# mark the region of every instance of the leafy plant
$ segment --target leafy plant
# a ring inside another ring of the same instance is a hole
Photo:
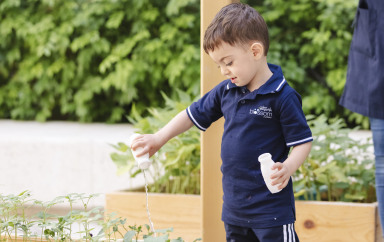
[[[157,230],[153,233],[148,225],[145,225],[146,231],[143,231],[143,226],[127,225],[127,220],[120,217],[117,217],[115,213],[107,215],[103,220],[104,211],[99,208],[88,209],[88,202],[97,195],[89,195],[74,193],[52,199],[52,201],[44,202],[33,199],[29,191],[25,191],[17,195],[4,195],[0,194],[0,241],[14,241],[18,236],[22,236],[23,241],[120,241],[127,242],[136,241],[140,238],[143,238],[144,242],[182,242],[183,238],[173,239],[169,239],[169,233],[172,232],[172,228],[168,229]],[[49,209],[55,205],[67,202],[71,210],[67,215],[63,216],[48,214]],[[41,211],[33,216],[25,216],[25,209],[33,205],[41,205]],[[73,210],[73,203],[81,203],[85,210]],[[73,226],[81,227],[80,231],[74,231]],[[96,227],[101,228],[97,233]],[[124,234],[119,231],[125,231]]]
[[[199,42],[200,38],[200,13],[198,0],[121,0],[117,1],[103,0],[94,1],[86,0],[1,0],[0,5],[0,118],[28,120],[33,119],[41,121],[52,119],[86,121],[121,122],[133,103],[138,101],[137,110],[142,111],[149,105],[160,106],[161,96],[157,90],[162,89],[170,96],[175,95],[173,87],[177,87],[195,95],[199,94],[200,64]]]
[[[347,128],[341,119],[337,119],[327,120],[324,114],[318,117],[308,116],[309,124],[313,134],[314,139],[312,149],[308,158],[293,177],[294,182],[295,196],[297,198],[309,200],[345,201],[364,202],[373,202],[376,200],[375,191],[375,179],[374,160],[373,153],[368,148],[372,146],[369,139],[360,141],[355,140],[349,137],[350,132],[358,129],[352,129]]]
[[[338,105],[345,84],[349,51],[353,31],[352,24],[356,12],[358,1],[332,0],[242,0],[253,6],[261,13],[269,27],[270,41],[270,49],[268,53],[268,61],[282,66],[285,77],[290,83],[303,97],[303,108],[306,114],[320,115],[325,114],[329,117],[342,116],[350,128],[358,124],[366,130],[369,126],[369,119],[363,116],[349,111]]]
[[[153,165],[147,172],[154,182],[150,187],[149,191],[154,192],[193,194],[200,194],[200,131],[196,128],[191,128],[190,130],[172,139],[165,145],[152,157]],[[146,117],[141,116],[133,106],[130,120],[138,133],[155,133],[172,119],[176,114],[185,109],[191,104],[192,100],[191,96],[184,92],[177,90],[179,101],[172,100],[163,93],[162,94],[165,101],[165,108],[148,108],[150,115]],[[113,147],[118,151],[111,154],[111,158],[117,166],[120,173],[129,172],[133,178],[142,172],[137,166],[133,157],[128,147],[125,143],[119,143]]]

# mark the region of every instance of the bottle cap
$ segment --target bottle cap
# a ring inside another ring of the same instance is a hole
[[[258,157],[259,162],[262,162],[268,160],[272,158],[272,155],[269,153],[265,153],[261,155]]]

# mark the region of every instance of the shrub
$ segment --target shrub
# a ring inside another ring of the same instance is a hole
[[[152,168],[147,170],[154,183],[149,186],[149,191],[154,192],[179,193],[188,194],[200,194],[200,132],[195,126],[184,133],[179,135],[168,142],[150,159],[153,161]],[[154,133],[167,124],[176,114],[185,109],[191,104],[192,100],[191,96],[182,91],[178,91],[179,99],[175,101],[167,97],[164,93],[162,94],[166,104],[164,108],[149,108],[150,115],[146,117],[142,117],[133,107],[130,120],[138,133]],[[126,143],[120,143],[114,146],[118,152],[111,153],[111,158],[117,166],[119,173],[129,172],[133,178],[143,172],[137,166],[135,161]]]
[[[349,135],[351,131],[356,131],[345,127],[345,125],[341,119],[335,119],[329,120],[323,115],[316,118],[313,115],[308,117],[314,139],[312,149],[307,159],[293,177],[294,182],[295,196],[300,199],[311,200],[343,201],[366,202],[373,202],[376,200],[375,189],[375,173],[373,152],[368,148],[372,146],[370,139],[364,140],[354,140]]]
[[[328,117],[343,117],[350,128],[359,125],[365,129],[369,128],[368,118],[349,111],[338,105],[345,84],[349,51],[353,31],[352,24],[356,11],[358,1],[330,0],[302,0],[298,1],[290,0],[265,0],[261,1],[255,0],[246,0],[262,14],[269,27],[271,45],[267,56],[269,62],[281,65],[287,80],[303,97],[303,109],[306,114],[320,115],[324,114]]]
[[[155,0],[121,0],[117,1],[103,0],[96,1],[80,0],[27,0],[23,1],[5,0],[0,2],[0,118],[44,121],[48,119],[58,119],[84,121],[122,122],[132,103],[139,101],[136,107],[140,113],[149,106],[159,106],[162,99],[160,94],[157,90],[161,89],[170,96],[176,96],[173,87],[182,89],[197,96],[199,92],[200,66],[200,21],[199,0]]]

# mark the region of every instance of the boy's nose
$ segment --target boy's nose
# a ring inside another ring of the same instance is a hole
[[[229,74],[229,70],[227,68],[223,67],[221,69],[221,74],[225,76]]]

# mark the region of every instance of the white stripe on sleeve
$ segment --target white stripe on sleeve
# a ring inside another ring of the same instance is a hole
[[[313,140],[313,137],[310,137],[296,141],[285,144],[288,146],[290,146],[306,141]]]
[[[200,129],[204,131],[207,129],[203,127],[195,120],[195,119],[192,114],[190,110],[190,107],[187,108],[188,113],[192,120],[194,124],[200,128]]]

